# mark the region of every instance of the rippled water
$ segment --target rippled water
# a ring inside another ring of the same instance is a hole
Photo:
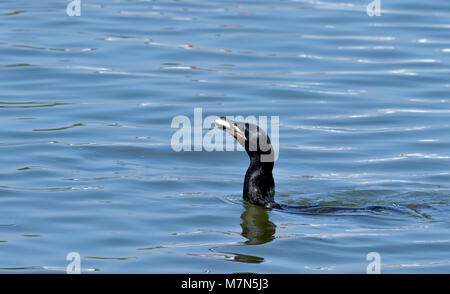
[[[446,1],[381,1],[381,16],[366,15],[367,0],[331,1],[298,0],[286,1],[117,1],[82,0],[81,17],[69,17],[66,12],[67,1],[1,1],[0,5],[0,210],[0,272],[65,272],[68,252],[80,252],[82,272],[127,273],[219,273],[242,272],[275,273],[366,273],[368,252],[380,253],[382,273],[450,272],[450,185],[450,3]],[[279,160],[275,163],[276,199],[283,204],[355,206],[379,205],[399,208],[402,213],[389,211],[312,215],[266,210],[241,202],[243,177],[249,161],[244,152],[173,152],[170,143],[175,130],[171,128],[171,120],[180,114],[193,118],[194,108],[202,108],[204,115],[279,116]]]

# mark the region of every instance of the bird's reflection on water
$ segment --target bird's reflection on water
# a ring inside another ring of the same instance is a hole
[[[245,244],[250,245],[258,245],[267,243],[275,239],[276,225],[269,220],[269,216],[266,209],[258,206],[247,203],[244,203],[245,209],[241,216],[242,221],[241,225],[242,231],[241,235],[246,238]]]
[[[239,248],[243,245],[259,245],[267,243],[275,239],[276,225],[269,220],[269,215],[267,210],[261,207],[244,202],[244,211],[241,215],[242,222],[241,225],[242,231],[241,235],[247,239],[245,242],[239,242]],[[210,248],[210,251],[221,253],[227,260],[231,261],[247,263],[261,263],[266,260],[262,257],[227,251],[223,251],[218,247]]]

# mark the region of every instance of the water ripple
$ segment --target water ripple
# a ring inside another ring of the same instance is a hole
[[[401,154],[395,157],[384,158],[368,159],[361,160],[357,160],[357,162],[378,162],[389,161],[402,160],[415,158],[430,159],[450,159],[450,156],[435,154],[427,154],[415,153],[413,154]]]
[[[44,132],[57,131],[66,130],[71,129],[76,127],[85,126],[85,124],[81,123],[76,123],[69,126],[60,127],[56,128],[40,129],[33,129],[32,131]]]

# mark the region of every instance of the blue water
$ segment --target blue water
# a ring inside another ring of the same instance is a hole
[[[69,251],[81,254],[81,272],[120,273],[366,273],[368,252],[377,252],[381,258],[381,273],[450,273],[450,2],[445,0],[425,1],[413,0],[381,1],[381,15],[369,17],[366,12],[367,0],[206,1],[194,0],[181,1],[81,0],[81,17],[66,15],[67,1],[0,1],[0,273],[65,273]],[[397,208],[402,212],[388,211],[335,214],[299,214],[276,210],[269,211],[242,202],[242,182],[249,160],[244,152],[174,152],[171,143],[173,118],[180,115],[193,119],[195,108],[202,108],[203,115],[279,116],[279,158],[275,164],[276,200],[281,204],[359,207],[375,205]]]

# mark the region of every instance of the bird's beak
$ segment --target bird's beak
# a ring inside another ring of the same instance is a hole
[[[215,122],[218,128],[219,128],[226,132],[235,138],[241,145],[245,147],[245,142],[247,139],[245,136],[245,124],[241,123],[238,123],[232,120],[228,119],[225,118],[225,117],[221,117],[217,119],[216,118]]]

